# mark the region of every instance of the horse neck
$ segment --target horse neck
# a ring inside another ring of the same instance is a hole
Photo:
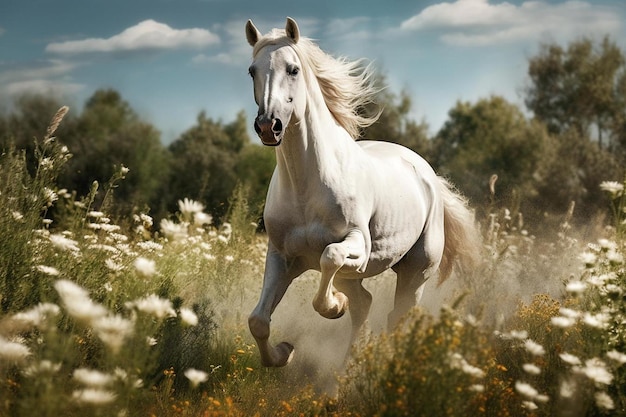
[[[333,177],[341,176],[342,161],[355,154],[349,150],[358,147],[345,129],[337,123],[326,105],[319,89],[312,88],[308,93],[307,104],[304,118],[296,123],[292,122],[286,132],[283,142],[277,149],[277,165],[280,173],[296,191],[303,191],[322,182],[334,182]]]

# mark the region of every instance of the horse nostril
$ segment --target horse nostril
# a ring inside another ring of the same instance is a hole
[[[261,133],[261,129],[258,123],[258,120],[255,120],[254,123],[254,128],[256,132],[256,133],[260,135]]]
[[[275,134],[279,134],[282,130],[283,127],[280,119],[274,119],[272,125],[272,130]]]

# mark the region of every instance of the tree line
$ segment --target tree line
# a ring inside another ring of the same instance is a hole
[[[626,54],[608,37],[599,42],[583,38],[564,47],[554,43],[542,45],[538,54],[529,59],[528,79],[523,92],[527,112],[496,94],[473,103],[460,101],[449,111],[447,121],[437,133],[431,136],[426,122],[411,119],[412,100],[407,93],[382,90],[374,107],[362,111],[375,111],[382,106],[383,110],[378,122],[363,131],[362,137],[400,143],[423,155],[439,173],[450,178],[479,210],[488,203],[505,206],[536,218],[564,213],[572,201],[576,203],[576,215],[583,221],[606,207],[607,202],[598,186],[601,181],[623,179],[626,159]],[[138,115],[116,90],[97,90],[87,101],[81,113],[68,115],[56,134],[73,155],[59,179],[61,185],[81,195],[88,194],[94,180],[104,184],[122,164],[131,170],[127,178],[115,191],[116,209],[128,212],[149,209],[157,218],[175,212],[177,200],[186,196],[202,202],[217,220],[227,213],[230,199],[238,184],[246,190],[250,206],[260,211],[275,162],[273,150],[250,141],[245,114],[240,111],[231,122],[212,119],[203,111],[197,116],[196,123],[167,146],[162,143],[157,129]],[[34,138],[42,136],[51,117],[62,104],[52,96],[24,95],[15,100],[13,110],[0,115],[0,149],[23,149],[34,167]],[[489,193],[489,179],[495,173],[498,177],[496,194]]]

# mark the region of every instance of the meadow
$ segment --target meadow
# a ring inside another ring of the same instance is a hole
[[[570,225],[573,205],[564,213],[559,229],[534,237],[520,214],[491,203],[481,224],[484,241],[482,265],[469,276],[456,276],[440,286],[429,281],[423,300],[395,329],[384,329],[393,291],[393,274],[384,274],[365,283],[375,299],[370,319],[357,344],[348,340],[349,317],[331,321],[319,317],[310,304],[319,277],[314,272],[297,279],[274,315],[272,340],[289,340],[297,347],[294,361],[283,369],[263,369],[247,325],[247,316],[259,297],[267,243],[248,207],[243,188],[234,193],[228,219],[217,227],[203,205],[180,195],[179,211],[166,219],[153,219],[146,208],[127,218],[115,218],[115,191],[132,172],[120,165],[108,184],[93,183],[90,194],[81,197],[57,183],[58,174],[72,154],[54,134],[67,109],[62,107],[36,146],[37,169],[30,173],[23,150],[5,149],[0,161],[0,416],[481,416],[626,416],[626,274],[625,265],[626,199],[623,182],[607,181],[597,185],[604,190],[613,215],[592,232],[582,233]],[[497,193],[496,177],[487,193]]]

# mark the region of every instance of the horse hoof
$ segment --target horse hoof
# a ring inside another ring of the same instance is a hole
[[[291,343],[283,342],[276,346],[276,351],[278,358],[274,365],[274,366],[278,367],[282,367],[290,363],[293,358],[294,352],[294,347]]]
[[[322,316],[328,319],[337,319],[343,316],[348,309],[349,302],[347,297],[341,292],[337,292],[335,295],[335,300],[336,302],[333,307],[328,309],[329,310],[319,312]]]

